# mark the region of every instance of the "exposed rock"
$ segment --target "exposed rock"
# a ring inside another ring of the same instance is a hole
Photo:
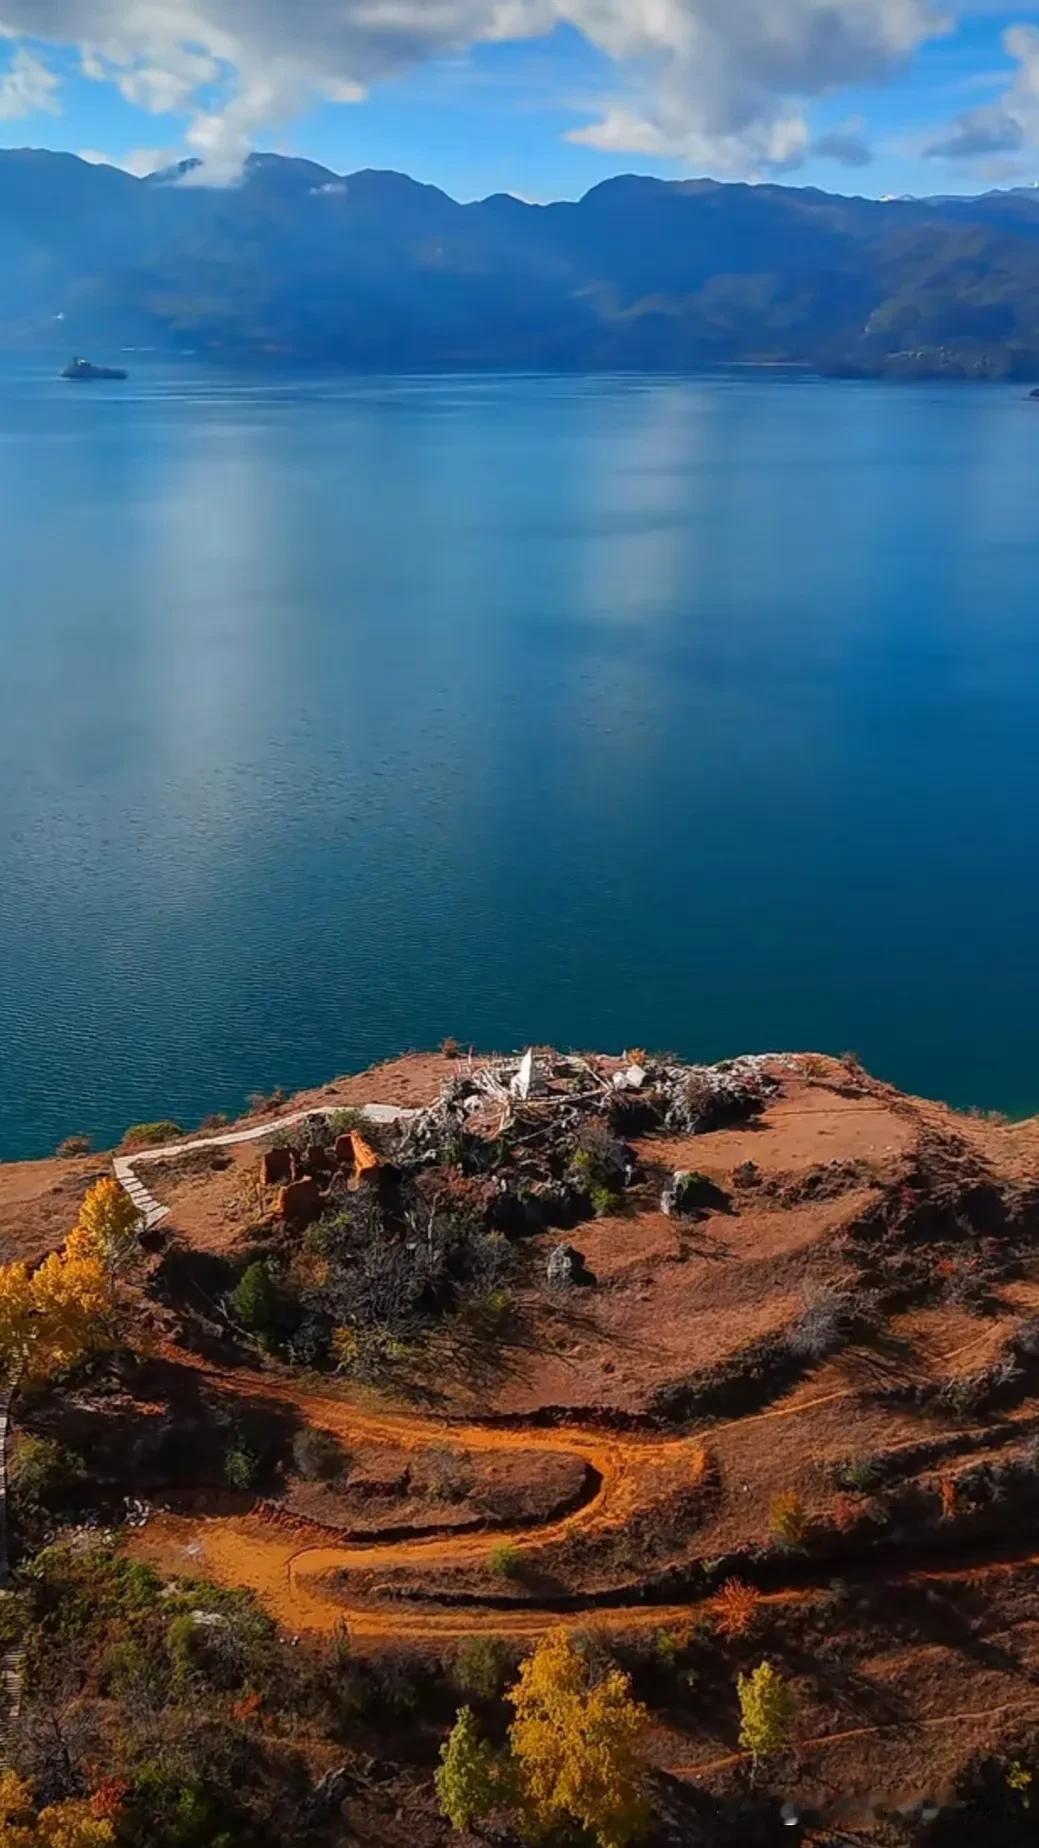
[[[614,1073],[612,1083],[616,1090],[639,1091],[646,1085],[648,1073],[641,1065],[633,1064],[624,1069]]]
[[[572,1245],[561,1244],[552,1250],[547,1261],[546,1274],[548,1285],[558,1288],[566,1288],[593,1283],[594,1278],[587,1268],[583,1254]]]
[[[779,1086],[763,1055],[748,1055],[719,1065],[694,1067],[678,1066],[668,1068],[663,1090],[667,1099],[666,1125],[670,1130],[685,1134],[697,1134],[749,1121],[759,1115]]]
[[[661,1196],[661,1210],[669,1216],[696,1216],[711,1206],[717,1197],[719,1190],[703,1175],[695,1171],[676,1170],[665,1184]]]
[[[354,1148],[352,1135],[348,1132],[336,1138],[333,1149],[334,1162],[337,1166],[353,1168],[354,1162]]]
[[[306,1809],[317,1816],[340,1805],[360,1787],[360,1781],[353,1767],[345,1764],[329,1770],[322,1776],[306,1800]]]
[[[260,1178],[263,1186],[279,1185],[292,1181],[294,1173],[294,1164],[292,1151],[288,1147],[277,1146],[265,1151],[261,1157]]]
[[[284,1220],[308,1224],[320,1215],[323,1203],[321,1189],[314,1178],[305,1178],[290,1183],[281,1188],[278,1204],[278,1214]]]
[[[511,1080],[510,1089],[513,1096],[524,1101],[530,1096],[535,1084],[535,1070],[533,1049],[528,1049],[521,1060],[518,1070]]]

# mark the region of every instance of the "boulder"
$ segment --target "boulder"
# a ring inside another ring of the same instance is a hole
[[[661,1196],[661,1210],[669,1216],[694,1216],[704,1211],[710,1204],[717,1191],[706,1177],[694,1171],[676,1170],[665,1184]]]
[[[277,1146],[265,1151],[261,1157],[260,1172],[261,1185],[265,1186],[280,1185],[292,1181],[294,1173],[293,1155],[291,1150],[284,1146]]]
[[[353,1168],[354,1162],[353,1136],[348,1132],[337,1137],[333,1147],[333,1158],[336,1166]]]
[[[572,1245],[560,1244],[552,1250],[547,1260],[546,1275],[548,1284],[555,1288],[566,1288],[589,1284],[595,1280],[587,1269],[583,1254]]]
[[[645,1086],[648,1074],[644,1068],[637,1064],[633,1064],[624,1069],[616,1071],[613,1075],[612,1082],[614,1088],[618,1090],[637,1092]]]
[[[278,1213],[283,1220],[306,1224],[311,1222],[320,1215],[323,1202],[321,1190],[316,1180],[310,1177],[294,1181],[282,1187],[278,1203]]]

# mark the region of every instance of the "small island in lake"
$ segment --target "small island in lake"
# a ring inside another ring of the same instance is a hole
[[[62,370],[61,378],[68,380],[124,380],[129,376],[125,370],[98,366],[87,360],[77,356]]]

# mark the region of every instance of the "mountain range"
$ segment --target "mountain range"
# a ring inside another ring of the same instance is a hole
[[[836,373],[1039,378],[1039,192],[1023,189],[959,198],[875,200],[792,187],[621,176],[598,185],[579,201],[537,205],[499,194],[467,205],[399,173],[367,170],[343,177],[306,160],[255,154],[235,187],[206,187],[188,165],[146,178],[46,150],[0,150],[0,345],[66,347],[102,357],[131,346],[391,370],[441,368],[680,369],[732,363],[793,364]]]

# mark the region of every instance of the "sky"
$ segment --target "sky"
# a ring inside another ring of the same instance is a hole
[[[8,0],[0,0],[0,145],[60,148],[143,174],[190,154],[204,162],[191,183],[233,184],[253,148],[304,155],[342,173],[369,166],[402,170],[466,200],[505,190],[534,201],[576,197],[617,171],[780,182],[874,195],[973,191],[1039,181],[1039,0],[1007,10],[1000,0]]]

